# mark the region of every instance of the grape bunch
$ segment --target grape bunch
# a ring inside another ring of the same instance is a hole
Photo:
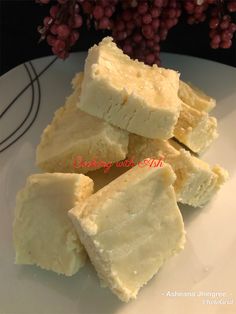
[[[234,0],[225,1],[219,0],[208,0],[204,1],[186,0],[184,6],[184,8],[189,15],[188,19],[188,23],[191,24],[202,22],[206,20],[208,8],[211,6],[211,9],[209,13],[210,17],[209,22],[209,30],[210,44],[213,49],[221,48],[226,49],[232,47],[232,41],[234,34],[236,30],[236,24],[232,20],[231,13],[236,13],[236,1]]]
[[[123,3],[121,12],[117,14],[112,31],[112,36],[117,43],[123,50],[126,53],[131,57],[145,62],[150,65],[155,64],[160,64],[159,54],[160,50],[160,42],[166,39],[169,30],[175,25],[176,25],[181,14],[181,10],[178,1],[174,0],[169,1],[167,0],[156,0],[152,1],[136,1],[135,6],[132,0],[128,3],[124,1]]]
[[[167,37],[169,31],[177,24],[182,13],[185,12],[188,24],[197,24],[206,21],[209,25],[209,30],[210,44],[212,48],[231,48],[233,37],[236,30],[236,25],[233,21],[232,16],[236,11],[236,0],[187,0],[183,1],[179,0],[72,0],[59,0],[55,1],[47,0],[35,0],[41,4],[47,4],[52,3],[50,8],[49,15],[44,18],[43,23],[38,29],[41,35],[41,40],[45,39],[52,48],[52,52],[60,58],[64,59],[68,57],[71,48],[78,40],[80,35],[82,24],[88,28],[93,27],[98,31],[109,30],[115,41],[120,48],[133,59],[137,59],[150,65],[155,64],[160,65],[160,45]]]
[[[188,24],[197,24],[206,20],[206,12],[210,3],[214,1],[203,1],[186,0],[188,1],[184,1],[184,8],[188,15],[189,15],[187,19]]]
[[[231,47],[234,34],[236,30],[236,25],[232,20],[231,16],[227,13],[221,14],[220,15],[216,8],[215,10],[212,10],[210,19],[209,26],[211,30],[209,34],[209,35],[211,39],[210,44],[213,49],[222,48],[226,49]],[[228,1],[227,5],[228,11],[229,12],[236,12],[236,1]]]
[[[41,35],[41,40],[46,39],[48,44],[52,47],[52,52],[60,58],[64,59],[68,57],[70,48],[76,43],[79,38],[79,30],[83,23],[83,19],[80,13],[80,6],[76,1],[58,0],[57,4],[51,6],[49,13],[50,15],[46,16],[43,21],[43,26],[38,27],[38,30]],[[46,4],[50,2],[50,0],[37,0],[42,4]]]

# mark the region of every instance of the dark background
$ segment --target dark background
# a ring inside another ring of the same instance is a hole
[[[43,6],[36,4],[34,0],[30,0],[24,1],[20,0],[16,1],[12,0],[0,0],[0,75],[1,75],[22,62],[51,54],[50,48],[45,42],[38,44],[39,35],[37,32],[37,26],[41,24],[44,17],[48,14],[49,6]],[[236,34],[234,37],[234,43],[232,49],[219,49],[215,50],[210,48],[209,44],[208,29],[207,23],[192,26],[188,26],[183,15],[179,24],[170,31],[167,40],[161,45],[161,50],[165,51],[191,55],[213,60],[236,67]],[[99,41],[106,33],[102,32],[98,34],[93,31],[88,32],[83,28],[79,41],[72,51],[77,51],[86,50],[94,43]]]

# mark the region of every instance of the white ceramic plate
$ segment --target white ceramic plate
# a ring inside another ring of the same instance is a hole
[[[195,84],[217,99],[217,106],[213,114],[218,118],[220,136],[202,158],[213,164],[218,163],[228,169],[231,178],[208,205],[201,209],[194,209],[189,207],[181,208],[184,217],[187,233],[187,243],[184,251],[169,261],[161,270],[140,292],[136,300],[124,305],[106,288],[100,288],[95,271],[89,264],[76,275],[71,278],[56,275],[33,266],[22,266],[14,265],[14,252],[12,240],[12,225],[16,193],[24,184],[27,176],[38,171],[34,166],[36,145],[38,144],[41,132],[50,121],[55,110],[64,103],[65,96],[70,94],[70,82],[74,74],[83,68],[85,53],[74,54],[65,62],[58,60],[37,78],[38,74],[52,61],[53,57],[42,58],[17,67],[0,78],[0,189],[1,193],[0,204],[0,314],[105,314],[109,313],[132,314],[163,314],[236,313],[236,195],[236,69],[209,61],[189,57],[163,53],[162,58],[164,66],[178,69],[182,74],[182,78]],[[28,83],[29,87],[11,105],[12,101]],[[215,297],[211,292],[223,293]],[[190,296],[183,296],[186,292]]]

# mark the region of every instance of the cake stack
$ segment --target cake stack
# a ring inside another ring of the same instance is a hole
[[[36,156],[36,163],[45,173],[30,176],[24,189],[18,193],[14,225],[14,239],[16,251],[16,264],[35,264],[43,268],[67,275],[73,275],[84,265],[87,254],[99,276],[121,300],[126,302],[137,297],[138,290],[153,277],[168,258],[182,250],[185,242],[185,234],[183,220],[177,202],[197,207],[207,203],[227,179],[227,172],[218,165],[212,167],[192,153],[203,153],[217,136],[217,120],[208,115],[215,105],[215,101],[196,88],[181,81],[176,71],[155,66],[150,67],[136,60],[132,60],[117,47],[111,38],[107,37],[89,50],[83,73],[78,73],[72,81],[73,93],[67,98],[64,106],[57,110],[51,123],[43,132]]]

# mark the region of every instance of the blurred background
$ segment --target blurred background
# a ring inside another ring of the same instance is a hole
[[[42,24],[43,18],[47,15],[49,10],[48,6],[43,6],[36,4],[34,0],[29,0],[25,1],[19,0],[0,0],[0,75],[1,75],[18,65],[26,61],[52,54],[50,47],[44,42],[38,44],[39,36],[37,30],[37,26]],[[184,14],[178,23],[169,33],[166,41],[161,44],[161,51],[185,54],[212,60],[236,67],[236,39],[234,35],[233,46],[229,49],[210,49],[207,22],[191,26],[187,24]],[[93,29],[88,32],[86,29],[82,29],[81,37],[71,51],[80,51],[87,50],[93,44],[99,42],[103,36],[110,33],[102,31],[96,33]]]

